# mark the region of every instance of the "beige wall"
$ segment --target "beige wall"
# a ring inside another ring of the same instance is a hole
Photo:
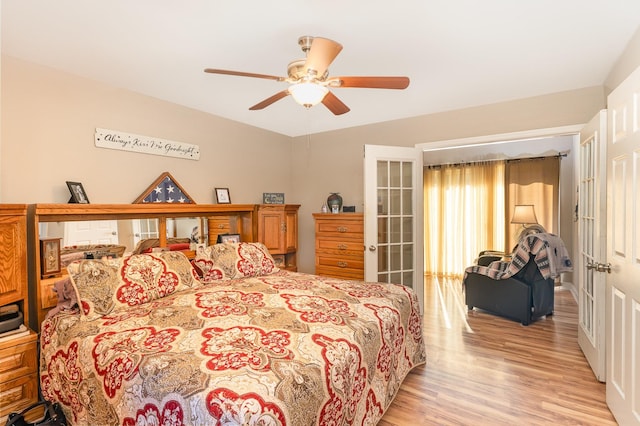
[[[158,100],[3,56],[2,61],[2,124],[0,152],[0,193],[2,202],[66,202],[69,196],[64,181],[71,180],[83,182],[92,203],[130,203],[162,172],[169,171],[199,204],[213,202],[212,189],[217,186],[230,187],[232,201],[238,203],[260,203],[262,192],[285,192],[287,202],[300,203],[300,271],[314,271],[314,238],[312,213],[318,211],[329,192],[341,191],[346,205],[355,205],[360,212],[363,206],[363,144],[409,146],[443,140],[505,133],[586,123],[600,109],[605,107],[605,85],[601,86],[483,106],[296,138],[290,138]],[[201,160],[192,161],[96,148],[93,142],[95,127],[111,129],[200,145]],[[607,79],[606,85],[617,85],[629,72],[640,64],[640,36],[637,32],[629,47]]]
[[[604,85],[608,94],[615,88],[640,65],[640,27],[639,27],[614,66],[605,80]]]
[[[197,203],[214,203],[213,187],[228,187],[233,203],[256,203],[261,201],[263,192],[281,192],[291,194],[290,176],[291,142],[288,137],[117,88],[9,57],[2,56],[2,149],[0,159],[1,200],[6,203],[67,202],[69,194],[65,181],[81,181],[92,203],[131,203],[163,172],[168,171]],[[98,148],[93,144],[96,127],[199,145],[201,156],[199,161]]]
[[[405,146],[413,146],[436,141],[515,132],[536,129],[560,127],[585,123],[604,106],[604,91],[602,87],[593,87],[579,90],[436,114],[314,135],[309,138],[301,137],[295,140],[293,166],[294,197],[302,203],[300,214],[300,255],[299,262],[301,269],[314,271],[314,226],[311,214],[318,211],[329,192],[341,192],[346,205],[355,205],[357,211],[363,211],[363,146],[367,144]],[[572,169],[567,176],[572,176]]]

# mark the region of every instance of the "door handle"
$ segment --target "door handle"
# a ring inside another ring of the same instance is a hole
[[[374,252],[376,251],[376,246],[372,245],[369,246],[369,251]]]
[[[603,264],[605,263],[601,263],[595,262],[597,263],[589,263],[586,265],[587,269],[594,270],[598,272],[606,272],[610,274],[611,272],[611,264],[609,263]]]

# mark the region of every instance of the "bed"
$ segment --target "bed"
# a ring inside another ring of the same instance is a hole
[[[409,370],[426,362],[425,348],[417,298],[411,290],[399,285],[340,280],[278,269],[266,248],[260,243],[218,244],[200,250],[191,262],[180,252],[134,254],[120,259],[80,260],[67,266],[76,309],[63,309],[45,319],[41,329],[41,387],[44,398],[60,403],[70,424],[116,425],[186,424],[195,425],[330,425],[376,424],[390,404]]]

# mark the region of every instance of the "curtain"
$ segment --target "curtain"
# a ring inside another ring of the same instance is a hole
[[[505,172],[506,181],[508,186],[506,194],[506,220],[507,226],[505,246],[511,248],[517,243],[516,239],[523,225],[509,224],[516,204],[530,204],[534,206],[535,213],[539,224],[543,226],[547,232],[554,233],[558,232],[559,192],[560,155],[551,157],[522,159],[508,161]]]
[[[462,274],[465,268],[473,263],[480,251],[489,249],[505,251],[505,161],[492,161],[457,165],[429,166],[424,168],[424,184],[425,274],[456,275]]]

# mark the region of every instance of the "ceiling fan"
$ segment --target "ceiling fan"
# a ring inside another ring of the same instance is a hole
[[[339,115],[349,112],[350,108],[331,92],[329,88],[351,87],[356,88],[405,89],[409,84],[409,78],[400,76],[353,76],[329,77],[328,67],[342,50],[342,45],[332,40],[320,37],[302,36],[297,40],[307,58],[293,61],[287,67],[287,77],[283,77],[220,69],[207,68],[203,71],[210,73],[268,79],[292,84],[287,88],[249,108],[251,110],[260,110],[289,95],[299,104],[309,108],[321,102],[326,107],[335,115]]]

